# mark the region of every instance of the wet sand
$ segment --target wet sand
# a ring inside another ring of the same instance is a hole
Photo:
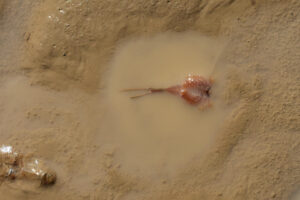
[[[297,199],[297,192],[300,188],[300,110],[299,99],[300,95],[299,72],[300,32],[299,1],[256,0],[228,1],[215,0],[211,1],[186,0],[178,1],[133,1],[129,3],[117,1],[52,0],[25,2],[2,0],[0,4],[0,115],[0,144],[12,145],[17,151],[43,159],[57,172],[57,184],[48,188],[41,188],[38,182],[25,180],[1,181],[0,189],[1,199],[125,199],[188,199]],[[119,93],[120,89],[134,87],[164,87],[181,82],[188,73],[197,73],[215,79],[212,96],[213,108],[202,112],[187,104],[179,98],[167,94],[148,96],[137,101],[130,101],[129,94]]]

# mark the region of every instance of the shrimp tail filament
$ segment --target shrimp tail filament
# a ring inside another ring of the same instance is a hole
[[[133,99],[145,96],[151,94],[160,92],[164,92],[167,90],[163,88],[134,88],[132,89],[126,89],[122,90],[123,92],[140,91],[144,91],[146,92],[138,95],[132,96],[129,98]]]

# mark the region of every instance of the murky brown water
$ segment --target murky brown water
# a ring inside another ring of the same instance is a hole
[[[300,200],[300,188],[294,195],[293,193],[291,200]]]
[[[121,168],[129,172],[144,176],[151,175],[172,175],[174,171],[186,164],[195,156],[204,157],[206,151],[213,141],[227,113],[221,102],[218,101],[216,89],[212,91],[212,101],[213,107],[202,111],[196,106],[190,105],[180,98],[166,93],[153,94],[137,99],[130,99],[130,94],[120,91],[127,88],[167,87],[172,85],[181,84],[188,74],[201,75],[208,78],[212,74],[216,60],[221,50],[221,45],[215,41],[195,34],[191,33],[182,35],[166,34],[153,38],[131,41],[121,46],[114,59],[107,80],[107,91],[105,92],[106,108],[107,113],[103,122],[108,141],[116,145],[119,150],[115,158],[121,163]]]

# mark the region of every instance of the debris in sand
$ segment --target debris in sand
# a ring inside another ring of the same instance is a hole
[[[44,166],[40,160],[33,158],[27,157],[17,152],[10,146],[2,145],[0,148],[0,179],[9,179],[13,180],[18,178],[35,179],[39,179],[42,186],[51,185],[55,183],[57,177],[55,171],[49,170]]]

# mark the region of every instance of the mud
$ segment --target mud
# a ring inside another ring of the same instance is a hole
[[[296,0],[247,0],[235,1],[229,0],[133,1],[129,2],[111,1],[54,0],[34,1],[0,0],[0,144],[12,145],[20,152],[34,155],[46,161],[57,173],[57,182],[53,187],[43,188],[21,180],[3,182],[0,186],[0,199],[123,199],[188,199],[242,199],[293,199],[300,187],[300,125],[299,86],[300,3]],[[215,81],[212,91],[213,108],[202,113],[186,104],[179,98],[165,94],[151,96],[135,101],[128,99],[128,95],[116,91],[128,87],[168,86],[183,80],[187,73],[195,73],[213,77]]]

